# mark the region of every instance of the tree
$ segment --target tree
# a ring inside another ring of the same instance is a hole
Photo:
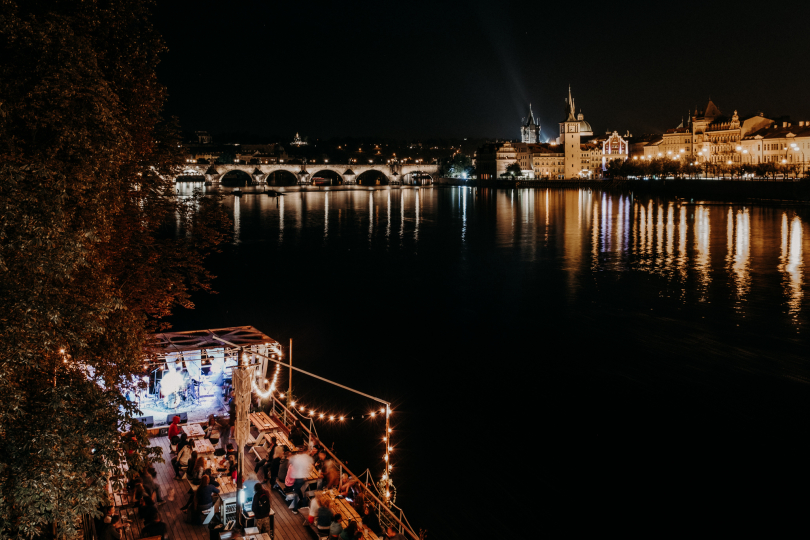
[[[71,537],[81,514],[95,513],[106,498],[104,489],[108,475],[114,473],[122,451],[131,467],[130,476],[160,457],[137,422],[124,438],[137,408],[122,397],[124,391],[135,388],[144,368],[144,347],[151,333],[166,327],[160,320],[178,306],[193,307],[188,298],[192,289],[208,289],[211,277],[203,267],[205,253],[223,241],[228,222],[219,200],[198,194],[186,201],[175,198],[173,180],[181,165],[176,123],[160,116],[166,93],[156,80],[155,69],[163,44],[151,26],[145,0],[47,0],[27,2],[6,1],[0,7],[0,190],[0,494],[0,538],[44,536]],[[180,235],[167,228],[168,218],[179,218]]]
[[[625,162],[619,159],[613,159],[607,163],[607,167],[606,174],[609,178],[614,179],[628,176],[627,175],[626,172]]]
[[[507,174],[513,176],[522,176],[522,171],[519,164],[515,162],[506,167],[506,172]]]
[[[441,162],[440,169],[440,175],[446,177],[452,178],[467,177],[473,173],[475,169],[472,164],[472,159],[468,156],[461,154],[455,154],[450,158]]]

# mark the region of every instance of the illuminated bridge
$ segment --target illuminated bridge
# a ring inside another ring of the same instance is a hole
[[[227,184],[236,185],[311,185],[314,179],[323,178],[333,180],[338,180],[340,184],[349,185],[365,183],[364,178],[372,179],[377,183],[393,185],[412,184],[420,185],[433,183],[438,174],[438,164],[337,164],[323,163],[285,164],[281,163],[258,165],[227,165],[185,164],[182,174],[175,180],[179,181],[204,179],[213,185]]]

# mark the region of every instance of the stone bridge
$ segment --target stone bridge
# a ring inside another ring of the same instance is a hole
[[[252,185],[262,185],[267,183],[268,176],[275,172],[284,171],[290,173],[295,177],[298,184],[305,185],[310,184],[322,171],[329,171],[336,174],[341,180],[344,185],[356,184],[358,179],[362,174],[373,171],[380,173],[385,177],[390,185],[424,183],[426,176],[430,178],[429,182],[433,183],[437,178],[438,172],[438,164],[394,164],[390,165],[374,164],[333,164],[329,163],[317,164],[312,163],[298,164],[283,164],[250,165],[227,165],[185,164],[182,176],[205,176],[205,181],[217,186],[224,176],[233,171],[240,171],[250,176]]]

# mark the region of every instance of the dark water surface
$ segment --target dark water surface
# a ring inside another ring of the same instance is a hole
[[[770,474],[789,448],[803,452],[810,365],[807,360],[808,306],[805,259],[810,233],[806,214],[793,208],[699,205],[582,190],[497,190],[389,188],[373,191],[290,193],[279,200],[254,194],[226,200],[234,215],[236,243],[212,261],[218,296],[195,296],[196,308],[173,317],[176,330],[251,324],[285,344],[294,338],[294,364],[393,402],[393,478],[398,490],[397,500],[414,526],[428,529],[430,539],[465,537],[471,526],[485,537],[508,538],[527,531],[527,523],[557,524],[565,514],[622,507],[623,501],[664,501],[675,493],[711,491],[719,496],[739,485],[751,487],[764,478],[773,489],[789,489],[793,478]],[[366,416],[375,404],[296,375],[295,395],[315,411],[355,418],[338,427],[317,420],[322,438],[358,469],[382,473],[382,422]]]

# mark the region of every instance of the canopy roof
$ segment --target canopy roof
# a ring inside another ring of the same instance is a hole
[[[159,354],[175,353],[179,352],[228,347],[228,345],[218,340],[214,339],[214,335],[237,346],[246,347],[263,344],[280,347],[277,341],[264,334],[254,327],[250,326],[220,328],[181,332],[167,332],[154,335],[156,342],[153,346],[146,348],[149,352]]]

